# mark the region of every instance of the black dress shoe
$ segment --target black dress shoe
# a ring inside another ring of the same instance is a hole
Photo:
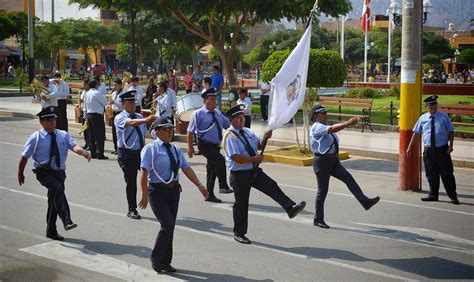
[[[208,197],[205,201],[216,203],[222,203],[222,200],[218,199],[218,198],[214,196],[212,197]]]
[[[53,240],[64,241],[64,237],[58,234],[47,234],[46,237],[51,239]]]
[[[172,266],[169,264],[152,264],[152,268],[157,272],[159,273],[168,272],[176,272],[176,269]]]
[[[380,197],[378,196],[374,198],[368,200],[364,206],[365,210],[369,210],[369,209],[380,201]]]
[[[460,203],[458,199],[456,198],[452,198],[451,201],[451,203],[455,205],[459,205]]]
[[[97,159],[98,158],[97,155],[91,155],[91,159]]]
[[[117,155],[119,153],[116,151],[112,151],[111,154],[113,155]]]
[[[86,150],[90,147],[87,145],[85,145],[81,147],[85,150]]]
[[[109,159],[107,156],[101,155],[96,158],[100,160],[105,160]]]
[[[234,240],[240,243],[245,244],[251,244],[251,241],[244,235],[234,235]]]
[[[293,218],[298,214],[305,208],[307,202],[303,201],[301,203],[293,205],[292,207],[287,210],[287,211],[289,218]]]
[[[430,202],[434,201],[438,201],[438,198],[433,196],[427,196],[429,197],[421,198],[422,201],[426,201]]]
[[[219,193],[226,194],[233,193],[233,190],[231,188],[227,187],[226,188],[220,189],[219,188]]]
[[[64,225],[64,229],[67,231],[71,230],[78,227],[78,225],[74,223],[69,223],[71,224]]]
[[[131,210],[133,211],[129,211],[127,214],[128,217],[134,219],[141,219],[141,217],[137,211],[135,210]]]
[[[328,225],[323,221],[325,220],[315,220],[313,223],[314,226],[317,226],[321,228],[328,229],[330,228],[329,225]]]

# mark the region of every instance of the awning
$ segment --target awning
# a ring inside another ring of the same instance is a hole
[[[66,54],[68,55],[70,59],[83,59],[81,60],[85,59],[85,55],[83,54]]]

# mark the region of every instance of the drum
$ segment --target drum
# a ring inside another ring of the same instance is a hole
[[[191,119],[192,113],[203,106],[203,101],[200,95],[194,94],[188,94],[181,96],[177,97],[177,100],[176,115],[179,120],[183,122],[189,122]]]

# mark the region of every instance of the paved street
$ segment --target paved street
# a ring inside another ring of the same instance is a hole
[[[148,260],[159,226],[149,207],[141,212],[143,220],[132,220],[126,217],[127,209],[123,176],[114,155],[107,161],[92,160],[89,164],[83,158],[70,153],[67,166],[66,194],[70,203],[72,218],[80,227],[68,232],[58,229],[67,240],[58,243],[45,238],[46,189],[38,184],[30,168],[26,172],[26,184],[20,187],[17,182],[17,166],[22,147],[28,136],[40,126],[37,120],[0,116],[0,203],[1,207],[0,226],[0,280],[9,281],[56,281],[179,280],[243,281],[248,280],[311,281],[371,281],[449,279],[474,280],[474,170],[456,168],[455,173],[461,206],[450,205],[443,187],[439,203],[422,203],[419,198],[426,194],[396,191],[398,163],[376,159],[354,158],[343,162],[369,196],[381,195],[382,201],[368,212],[363,209],[342,183],[334,179],[330,182],[330,192],[326,201],[326,219],[332,229],[326,230],[312,226],[316,180],[311,167],[298,167],[265,163],[262,168],[279,183],[284,191],[295,201],[307,200],[307,208],[291,221],[279,206],[269,198],[255,190],[251,193],[248,237],[253,241],[252,245],[243,245],[234,241],[232,235],[232,211],[233,195],[220,195],[224,203],[214,204],[203,201],[196,188],[182,175],[181,181],[183,188],[175,233],[173,264],[179,271],[172,275],[158,275],[152,269]],[[205,182],[205,160],[201,155],[189,160],[201,180]],[[82,146],[83,140],[75,128],[71,133]],[[111,135],[105,145],[109,153],[112,148]],[[423,177],[423,189],[427,191],[427,183]]]

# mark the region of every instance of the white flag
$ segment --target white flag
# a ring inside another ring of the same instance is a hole
[[[280,127],[289,121],[296,113],[304,102],[305,93],[308,70],[310,47],[312,23],[311,17],[305,32],[295,48],[289,56],[275,77],[271,80],[271,97],[268,130],[273,130]]]

